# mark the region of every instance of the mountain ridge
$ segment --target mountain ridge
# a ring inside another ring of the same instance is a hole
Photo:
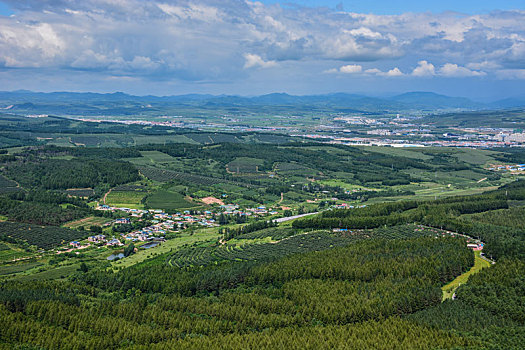
[[[65,91],[49,92],[35,92],[27,90],[19,90],[15,91],[0,91],[0,107],[12,105],[14,110],[27,107],[27,103],[33,104],[36,110],[40,104],[71,102],[69,103],[90,102],[95,104],[116,103],[128,102],[134,104],[156,104],[167,105],[174,104],[209,107],[229,107],[285,106],[290,107],[296,106],[321,108],[325,107],[349,109],[367,111],[422,110],[485,110],[497,108],[506,108],[525,107],[525,97],[518,96],[487,103],[477,102],[465,97],[449,96],[432,92],[420,91],[411,91],[389,97],[376,97],[360,94],[339,92],[323,94],[303,95],[294,95],[283,92],[277,92],[255,96],[198,94],[166,95],[162,96],[150,95],[139,96],[117,91],[109,93],[87,92],[69,92]]]

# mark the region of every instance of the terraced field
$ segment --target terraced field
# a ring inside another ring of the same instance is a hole
[[[343,246],[349,243],[351,239],[332,234],[327,231],[317,231],[304,234],[299,234],[282,240],[276,243],[250,244],[240,246],[228,245],[230,244],[207,247],[195,247],[185,248],[178,251],[168,259],[168,264],[175,267],[203,266],[224,261],[245,261],[266,260],[281,257],[291,254],[312,251],[318,251],[337,246]]]
[[[236,237],[235,236],[236,240],[250,240],[261,239],[269,237],[273,240],[279,240],[298,234],[299,230],[289,227],[272,227],[265,229],[261,230],[240,235]]]
[[[269,260],[282,257],[287,255],[312,251],[319,251],[349,244],[359,240],[372,238],[389,239],[401,239],[425,236],[433,236],[438,237],[450,235],[447,231],[416,225],[402,225],[394,227],[381,228],[373,230],[358,230],[334,232],[326,231],[317,231],[302,233],[291,228],[271,228],[257,231],[236,237],[235,242],[241,242],[241,245],[229,244],[215,244],[211,246],[188,247],[180,249],[167,259],[167,263],[171,266],[181,268],[215,264],[225,261],[250,261]],[[278,242],[269,242],[261,243],[256,241],[267,237],[271,237]],[[242,244],[242,240],[256,240],[246,244]]]

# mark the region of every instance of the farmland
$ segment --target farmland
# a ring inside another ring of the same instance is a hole
[[[150,208],[156,208],[163,209],[169,212],[184,210],[194,208],[200,206],[200,204],[192,202],[190,199],[186,199],[184,195],[175,191],[167,189],[161,189],[156,192],[148,196],[146,203]]]
[[[208,185],[221,183],[221,179],[218,179],[191,174],[189,174],[173,171],[147,167],[141,167],[140,170],[142,174],[152,180],[160,182],[167,182],[179,179],[192,182],[196,184],[201,184]]]
[[[404,239],[428,236],[441,237],[447,236],[444,231],[427,227],[411,225],[405,225],[371,230],[363,230],[343,231],[335,233],[324,231],[303,232],[289,228],[270,228],[238,236],[229,244],[222,245],[212,244],[208,246],[199,246],[182,249],[168,259],[168,265],[178,267],[204,266],[227,261],[249,261],[270,260],[293,254],[312,251],[319,251],[347,245],[360,240],[373,238],[378,239]],[[271,242],[265,241],[265,237],[272,238]]]
[[[21,273],[34,269],[43,265],[42,263],[36,262],[31,262],[27,263],[19,264],[4,265],[0,267],[0,275],[8,275],[12,274]]]
[[[66,189],[66,192],[68,195],[85,198],[90,197],[94,195],[94,190],[90,188],[85,188],[83,189]]]
[[[112,266],[116,268],[127,267],[143,262],[156,256],[162,256],[173,250],[177,250],[183,247],[195,244],[207,244],[218,240],[220,236],[216,230],[212,229],[206,229],[191,233],[185,233],[177,236],[177,238],[169,240],[162,244],[153,251],[145,250],[140,251],[126,259],[117,260],[112,263]]]
[[[140,191],[117,191],[113,190],[107,195],[105,203],[108,205],[119,207],[124,207],[128,208],[141,209],[144,207],[142,201],[146,194]]]
[[[245,157],[239,157],[229,162],[226,166],[228,171],[232,173],[254,173],[259,172],[259,167],[262,167],[264,162],[261,159]]]
[[[24,249],[22,249],[13,244],[10,244],[0,243],[0,263],[8,262],[22,258],[26,257],[30,257],[33,253]]]
[[[344,348],[352,336],[349,331],[382,329],[384,347],[425,348],[422,344],[452,348],[479,348],[481,343],[495,349],[498,345],[464,329],[461,320],[470,318],[474,305],[486,322],[501,331],[521,335],[521,276],[523,253],[523,186],[517,174],[489,171],[487,165],[504,155],[516,158],[513,152],[441,148],[397,149],[386,147],[353,147],[309,142],[277,135],[201,133],[178,135],[127,135],[72,133],[62,139],[69,147],[35,145],[14,150],[1,170],[0,185],[19,190],[0,194],[1,212],[0,232],[0,320],[19,344],[50,348],[70,347],[113,348],[219,348],[225,338],[238,349],[264,338],[276,347],[307,348],[321,337],[337,348]],[[496,260],[495,265],[479,270],[480,259],[465,245],[484,241],[484,252]],[[275,225],[273,219],[320,212]],[[510,312],[492,295],[503,295],[513,307]],[[442,302],[443,292],[456,291],[456,300]],[[508,336],[504,344],[520,344],[519,336]],[[50,221],[51,226],[23,223],[30,220]],[[141,132],[162,132],[154,127],[140,128]],[[44,334],[61,334],[50,341]],[[260,144],[263,139],[274,143]]]
[[[7,235],[15,239],[24,240],[30,245],[34,245],[40,248],[48,249],[66,242],[81,238],[86,234],[75,230],[74,230],[52,226],[43,226],[19,223],[4,222],[0,222],[0,235]]]
[[[0,176],[0,194],[5,193],[9,193],[19,191],[20,189],[15,181],[10,180],[5,177],[1,175]]]
[[[93,216],[89,217],[67,223],[62,226],[73,229],[77,229],[82,226],[87,227],[94,226],[92,225],[99,226],[100,226],[110,221],[110,219],[103,217],[96,217]]]

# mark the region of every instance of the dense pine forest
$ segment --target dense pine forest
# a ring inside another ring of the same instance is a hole
[[[0,203],[0,255],[9,253],[0,270],[0,349],[332,349],[521,349],[525,343],[525,246],[524,221],[525,181],[501,175],[467,162],[463,152],[447,149],[404,151],[394,156],[371,150],[348,146],[285,142],[277,144],[190,144],[142,145],[126,148],[32,147],[19,150],[2,163]],[[154,223],[153,212],[138,220],[121,211],[101,211],[94,208],[112,196],[142,208],[158,209],[150,203],[181,203],[165,211],[188,215],[207,210],[218,226],[204,229],[182,226],[165,235],[168,242],[185,242],[157,253],[136,252],[133,243],[95,256],[102,247],[71,252],[57,248],[98,233],[120,236]],[[260,218],[219,212],[221,205],[196,201],[215,196],[232,207],[276,208],[273,216]],[[466,276],[449,299],[444,297],[444,286]],[[312,215],[278,223],[272,219],[317,211]],[[466,246],[473,241],[484,243],[483,257]],[[107,260],[107,254],[124,252],[121,266]],[[135,220],[130,223],[110,224],[121,217]],[[519,157],[513,152],[504,155],[500,149],[496,157]],[[491,267],[475,270],[481,260]],[[441,192],[424,193],[440,185]],[[132,262],[140,254],[146,258]]]

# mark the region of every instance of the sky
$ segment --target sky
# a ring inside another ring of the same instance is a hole
[[[525,95],[525,0],[452,0],[431,1],[341,0],[265,1],[233,0],[0,0],[0,90],[124,92],[140,95],[173,95],[191,93],[255,95],[276,92],[285,92],[298,95],[344,92],[381,96],[413,91],[431,91],[453,96],[463,96],[482,101]]]

